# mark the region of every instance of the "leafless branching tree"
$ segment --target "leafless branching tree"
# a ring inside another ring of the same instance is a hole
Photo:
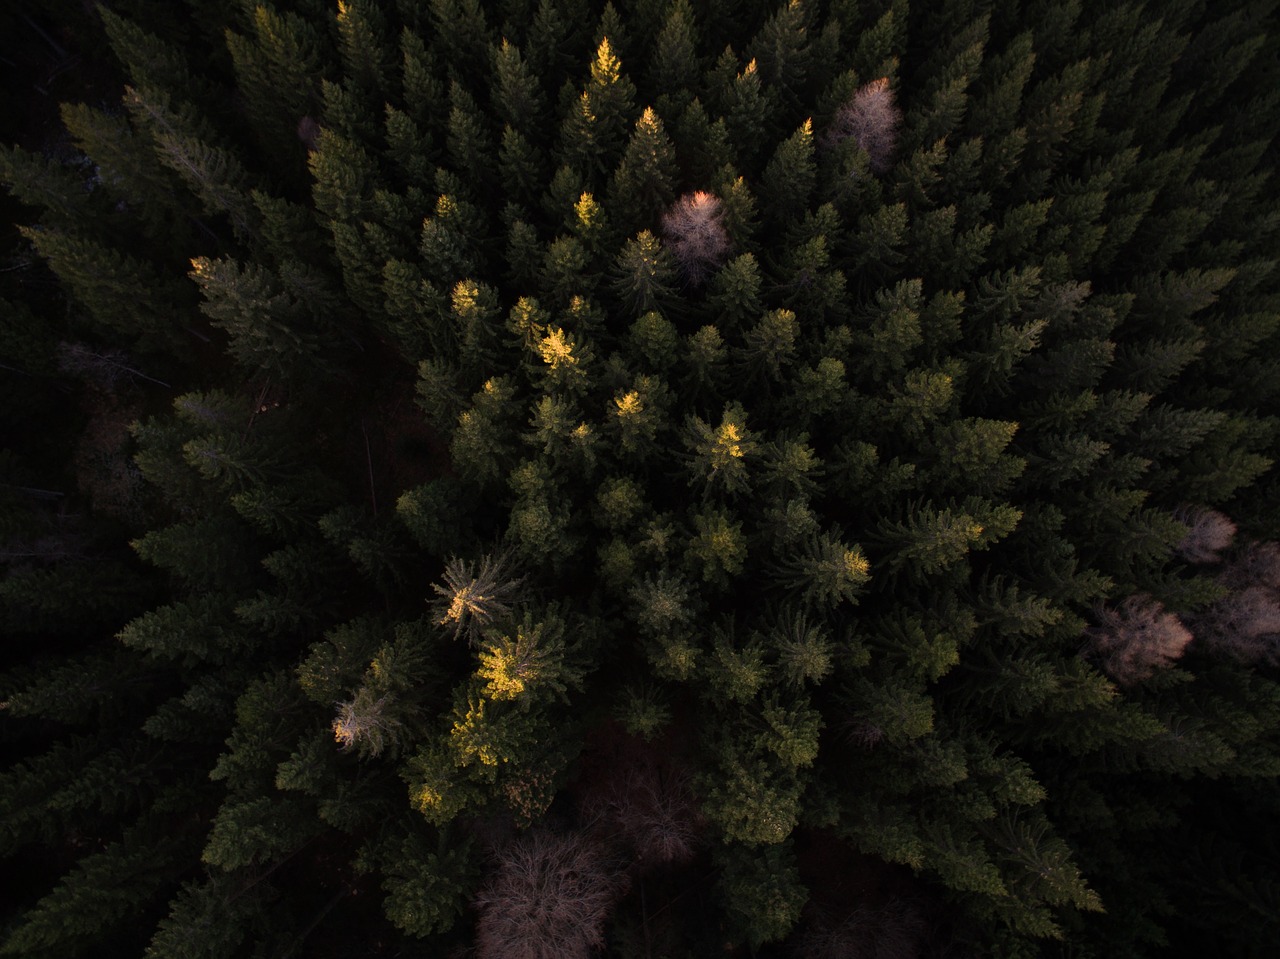
[[[122,380],[127,381],[141,379],[169,389],[170,384],[150,376],[131,366],[132,361],[124,351],[110,348],[96,349],[80,343],[62,342],[57,349],[58,369],[67,374],[80,377],[109,392],[113,392]]]
[[[685,863],[694,857],[707,824],[693,795],[688,775],[682,770],[653,763],[632,764],[622,773],[610,781],[607,788],[591,796],[583,809],[584,818],[600,823],[612,835],[622,840],[630,847],[637,863],[641,867]]]
[[[67,530],[29,540],[17,540],[0,545],[0,563],[28,563],[51,564],[73,559],[86,559],[88,542],[84,535],[75,530]]]
[[[535,828],[501,849],[496,866],[473,901],[479,911],[476,938],[477,955],[482,959],[585,959],[604,944],[604,922],[628,886],[625,875],[592,838],[580,833],[561,835]]]
[[[1196,619],[1194,624],[1198,639],[1209,649],[1247,663],[1280,662],[1280,545],[1272,541],[1253,544],[1234,557],[1224,570],[1218,581],[1231,592]]]
[[[321,131],[321,126],[315,119],[309,116],[302,116],[299,121],[296,130],[298,138],[309,151],[314,151],[317,147]]]
[[[730,239],[723,223],[723,212],[720,198],[703,190],[684,194],[663,214],[661,224],[665,244],[681,268],[687,280],[694,285],[700,284],[723,263],[730,250]]]
[[[1256,586],[1280,592],[1280,543],[1267,541],[1251,544],[1234,558],[1224,571],[1221,581],[1230,588],[1241,589]]]
[[[890,168],[897,141],[902,115],[886,77],[882,77],[860,87],[849,101],[834,114],[826,137],[828,144],[834,144],[852,137],[867,154],[871,171],[880,175]]]
[[[1182,655],[1193,636],[1176,615],[1166,612],[1162,604],[1148,595],[1138,594],[1127,598],[1115,609],[1102,608],[1097,612],[1098,624],[1085,631],[1092,649],[1109,675],[1122,685],[1129,685],[1150,678],[1157,669],[1170,667]]]
[[[1188,525],[1188,532],[1176,548],[1177,552],[1190,563],[1207,564],[1220,561],[1222,551],[1230,547],[1238,528],[1226,515],[1211,509],[1199,509],[1181,512],[1175,517]]]
[[[1210,648],[1226,653],[1236,659],[1251,663],[1280,660],[1280,599],[1274,591],[1258,586],[1252,586],[1230,594],[1212,607],[1199,623],[1200,637]]]

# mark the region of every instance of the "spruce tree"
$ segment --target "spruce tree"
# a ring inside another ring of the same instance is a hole
[[[29,884],[4,908],[2,951],[14,955],[543,955],[1160,954],[1167,947],[1264,955],[1276,915],[1265,885],[1278,759],[1277,365],[1275,5],[944,4],[549,0],[148,5],[123,1],[90,17],[64,4],[5,17],[36,40],[5,58],[55,86],[27,97],[33,117],[65,95],[84,102],[11,132],[0,165],[17,228],[0,246],[2,422],[14,441],[0,458],[0,709],[17,759],[0,779],[0,851]]]

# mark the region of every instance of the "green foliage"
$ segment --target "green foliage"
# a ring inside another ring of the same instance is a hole
[[[635,86],[622,71],[622,65],[612,48],[607,36],[600,40],[590,68],[590,79],[566,117],[561,128],[561,152],[564,159],[592,181],[597,181],[612,169],[623,144],[634,113]]]
[[[533,703],[545,698],[564,699],[570,687],[581,689],[583,674],[572,661],[572,650],[567,650],[563,633],[566,627],[553,616],[540,622],[527,613],[523,620],[508,627],[489,629],[476,652],[480,664],[475,675],[486,682],[482,693],[494,701],[514,701],[526,710]]]
[[[754,458],[758,447],[753,434],[746,426],[746,412],[740,404],[732,404],[725,407],[719,426],[715,427],[698,417],[691,417],[685,429],[685,443],[692,453],[691,483],[702,484],[706,490],[719,489],[731,494],[745,492],[749,487],[748,462]]]
[[[25,915],[22,923],[5,938],[0,953],[19,956],[78,953],[88,951],[142,911],[155,895],[166,887],[190,854],[190,837],[180,834],[164,836],[158,843],[148,835],[157,825],[150,823],[136,827],[83,860]]]
[[[752,637],[740,646],[734,642],[734,637],[730,631],[717,630],[714,639],[714,648],[707,667],[712,689],[717,696],[729,702],[744,703],[752,700],[764,685],[768,677],[768,668],[765,662],[764,647],[757,637]]]
[[[123,0],[93,14],[7,16],[19,81],[0,170],[18,225],[0,252],[6,454],[0,457],[0,610],[8,654],[0,697],[15,761],[0,779],[0,852],[27,883],[0,915],[7,954],[205,956],[407,953],[545,956],[867,952],[1146,956],[1166,947],[1249,954],[1248,929],[1275,917],[1265,880],[1276,773],[1280,371],[1274,4],[937,3],[438,0],[147,5]]]
[[[670,302],[673,298],[676,270],[672,257],[647,228],[625,244],[614,263],[614,288],[619,297],[632,314],[638,317]]]
[[[319,105],[317,78],[323,71],[321,32],[299,15],[288,11],[279,12],[264,5],[253,8],[251,29],[243,35],[228,29],[226,41],[240,89],[246,101],[246,110],[265,149],[278,157],[294,156],[300,159],[305,118],[317,116]]]
[[[794,773],[778,765],[777,761],[763,756],[740,757],[726,756],[722,765],[708,773],[703,811],[730,842],[769,846],[784,842],[796,827],[799,818],[802,787]]]
[[[23,227],[22,231],[37,252],[44,257],[75,298],[100,323],[110,331],[136,341],[141,340],[150,344],[167,340],[173,328],[174,315],[185,298],[171,277],[165,278],[154,266],[88,237],[51,229]]]
[[[321,304],[309,304],[292,293],[282,279],[252,266],[244,268],[233,261],[198,258],[192,261],[192,275],[204,297],[201,308],[214,324],[230,334],[229,353],[251,373],[281,376],[307,374],[317,361],[322,340],[316,328],[322,317],[317,311]]]
[[[192,108],[172,103],[168,94],[143,87],[127,89],[125,102],[138,123],[151,131],[160,162],[180,177],[210,215],[227,215],[237,238],[247,241],[256,232],[256,216],[249,193],[252,186],[251,178],[233,151],[210,139],[211,130]]]
[[[272,862],[294,851],[318,831],[318,824],[305,813],[306,805],[292,800],[272,800],[266,796],[251,800],[225,803],[212,824],[208,840],[201,857],[205,863],[229,871],[255,863]]]
[[[777,215],[786,219],[799,219],[807,209],[816,178],[814,135],[811,120],[806,120],[792,136],[780,144],[765,170],[762,182],[769,208],[778,211]]]
[[[753,949],[765,943],[783,939],[796,923],[809,894],[802,884],[790,849],[786,845],[769,847],[758,851],[730,845],[724,850],[720,890],[730,914],[734,916],[743,936]]]
[[[265,938],[266,905],[276,890],[261,881],[246,881],[231,874],[217,874],[202,881],[186,881],[172,901],[170,914],[160,921],[145,955],[150,959],[167,956],[195,959],[228,959],[242,949],[246,937]]]
[[[636,122],[635,127],[610,187],[610,205],[619,228],[626,232],[652,224],[660,211],[668,205],[674,197],[673,179],[675,172],[674,150],[659,117],[651,108],[647,108]]]
[[[387,895],[384,906],[388,918],[398,927],[414,937],[423,937],[450,929],[460,912],[463,898],[472,888],[473,866],[466,847],[446,848],[442,842],[439,849],[432,849],[419,833],[414,833],[380,857],[383,876],[383,888]]]
[[[821,607],[856,602],[855,595],[870,578],[870,566],[858,547],[849,547],[839,539],[828,534],[809,538],[799,545],[795,552],[783,560],[778,569],[778,581],[795,591],[806,603]]]

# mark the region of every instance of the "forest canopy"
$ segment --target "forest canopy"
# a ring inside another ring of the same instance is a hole
[[[7,64],[33,99],[4,108],[0,165],[7,225],[0,251],[0,624],[0,854],[16,881],[0,915],[0,957],[589,957],[1263,956],[1280,938],[1280,279],[1277,268],[1280,27],[1275,0],[767,0],[278,0],[58,2],[0,12]]]

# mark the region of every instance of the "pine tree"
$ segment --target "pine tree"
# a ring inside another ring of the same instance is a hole
[[[172,173],[163,167],[147,139],[138,135],[126,117],[112,114],[80,104],[62,106],[61,117],[63,124],[75,139],[77,147],[95,163],[100,182],[129,205],[142,211],[150,234],[164,236],[170,231],[178,238],[187,239],[182,221],[192,213]]]
[[[523,56],[519,47],[504,38],[500,46],[494,50],[493,91],[492,98],[501,120],[515,131],[526,136],[540,137],[545,122],[547,108],[540,82]]]
[[[808,892],[800,881],[799,871],[794,864],[794,854],[785,846],[771,846],[760,852],[750,851],[738,846],[730,846],[725,851],[721,890],[731,914],[736,915],[744,930],[746,940],[754,950],[766,942],[782,939],[795,924],[808,897]]]
[[[443,836],[435,848],[420,832],[412,832],[397,844],[390,840],[380,858],[380,870],[384,877],[382,885],[387,895],[383,906],[391,922],[410,934],[419,937],[448,930],[455,922],[467,893],[473,888],[473,866],[466,846],[447,846]]]
[[[769,116],[769,107],[765,97],[756,59],[750,60],[742,70],[738,72],[738,59],[727,49],[716,70],[722,74],[724,87],[717,96],[719,108],[724,117],[735,155],[740,157],[744,166],[754,161],[766,139],[765,126]]]
[[[476,0],[433,0],[430,4],[431,31],[434,37],[433,49],[443,54],[449,65],[469,86],[476,86],[483,68],[489,61],[488,52],[494,40],[483,6]]]
[[[635,87],[622,72],[621,63],[614,53],[607,37],[601,40],[591,67],[590,81],[582,91],[576,106],[561,128],[561,156],[592,183],[597,183],[612,170],[626,138],[626,130],[631,126],[634,107]]]
[[[250,195],[253,183],[234,152],[219,144],[212,128],[189,106],[171,103],[168,94],[145,88],[126,88],[125,103],[136,123],[150,132],[161,163],[179,176],[199,199],[208,214],[227,216],[236,235],[243,243],[256,234],[257,219]]]
[[[636,316],[661,308],[673,300],[676,269],[672,256],[649,230],[644,230],[625,243],[614,264],[614,289],[626,308]]]
[[[181,317],[187,297],[181,287],[161,275],[151,263],[137,259],[85,236],[36,227],[20,229],[76,298],[103,325],[134,340],[149,343],[163,342],[173,335],[175,315]]]
[[[231,336],[230,352],[250,372],[287,377],[305,373],[319,361],[318,353],[323,340],[315,329],[317,317],[272,275],[254,267],[243,268],[233,261],[198,258],[192,261],[192,275],[205,297],[200,309]]]
[[[1261,863],[1275,809],[1279,579],[1274,553],[1277,368],[1274,142],[1280,132],[1271,5],[946,4],[543,0],[242,3],[66,15],[11,13],[24,77],[42,79],[0,165],[24,226],[0,253],[7,453],[0,455],[0,616],[12,641],[0,693],[19,760],[0,779],[0,852],[33,884],[3,915],[10,954],[276,955],[369,950],[490,955],[927,952],[955,933],[975,955],[1236,950],[1270,913]],[[37,117],[71,85],[92,105],[63,108],[64,138]]]
[[[108,845],[100,852],[86,858],[26,915],[25,921],[7,937],[0,951],[12,955],[25,955],[82,952],[112,938],[112,934],[141,911],[155,894],[165,887],[184,859],[190,837],[174,836],[159,844],[150,844],[142,840],[139,829]]]
[[[626,233],[656,225],[659,214],[673,199],[675,168],[674,151],[659,115],[647,107],[636,124],[622,159],[614,174],[609,193],[612,215],[619,229]]]
[[[809,207],[810,196],[816,182],[815,145],[811,119],[806,121],[786,140],[779,145],[764,172],[762,183],[768,204],[782,222],[799,219]]]
[[[816,62],[809,41],[811,25],[811,12],[804,0],[793,0],[777,10],[752,40],[749,53],[758,64],[762,80],[779,107],[790,110],[803,101],[812,75],[822,67]]]
[[[169,915],[160,922],[147,950],[147,957],[171,956],[178,957],[231,957],[243,946],[246,937],[262,938],[267,924],[266,909],[275,887],[261,881],[248,881],[233,874],[218,874],[201,881],[186,881],[173,901]]]
[[[740,404],[731,404],[725,406],[719,427],[714,427],[697,417],[691,417],[685,429],[685,442],[694,456],[691,464],[692,482],[704,484],[706,489],[722,488],[729,493],[744,492],[749,486],[747,463],[756,454],[757,446],[753,433],[746,427],[747,413]]]
[[[253,8],[251,28],[244,35],[228,29],[226,44],[256,134],[268,154],[277,157],[301,157],[301,135],[305,119],[317,117],[320,109],[320,92],[315,79],[323,73],[323,42],[317,30],[298,14],[276,11],[264,5]]]
[[[778,581],[797,593],[805,602],[818,606],[833,606],[843,602],[856,602],[855,594],[869,579],[870,565],[857,546],[851,548],[834,536],[823,534],[798,545],[794,554],[783,559],[778,567]]]

